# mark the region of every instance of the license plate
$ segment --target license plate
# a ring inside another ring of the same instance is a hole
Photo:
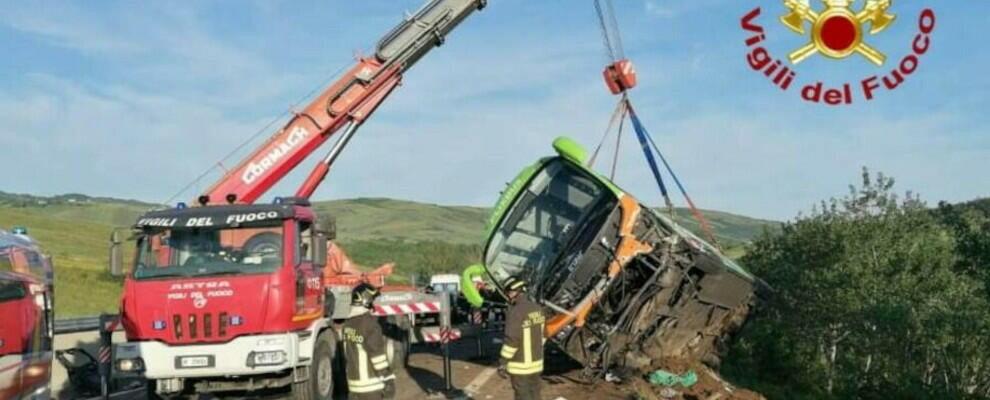
[[[213,356],[182,356],[176,358],[176,366],[179,368],[202,368],[211,367],[213,363]]]

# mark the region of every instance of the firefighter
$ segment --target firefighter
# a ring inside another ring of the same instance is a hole
[[[379,293],[376,288],[366,283],[360,283],[352,292],[351,315],[344,323],[342,331],[346,364],[346,373],[350,399],[365,400],[392,400],[395,394],[395,377],[390,366],[386,351],[386,341],[379,320],[370,313],[372,302]]]
[[[510,277],[503,284],[509,304],[505,325],[504,341],[501,350],[498,372],[501,377],[510,379],[516,400],[531,400],[540,399],[541,383],[541,374],[543,370],[543,353],[545,317],[540,306],[529,299],[526,294],[527,282],[519,277]]]

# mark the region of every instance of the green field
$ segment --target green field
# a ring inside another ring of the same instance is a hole
[[[454,272],[479,259],[484,225],[488,210],[480,207],[445,206],[390,199],[360,198],[317,202],[313,204],[320,215],[336,215],[340,243],[358,264],[372,266],[391,261],[397,264],[397,280],[406,281],[413,275],[427,275],[433,272]],[[121,282],[107,275],[109,235],[115,227],[127,227],[138,215],[155,206],[138,202],[109,199],[96,199],[78,195],[49,198],[0,193],[0,227],[26,226],[29,232],[53,258],[56,268],[56,310],[60,317],[87,315],[116,310]],[[705,211],[730,256],[736,257],[742,254],[741,244],[758,234],[766,227],[774,229],[775,223],[721,212]],[[696,227],[685,210],[677,210],[677,219],[690,229]]]

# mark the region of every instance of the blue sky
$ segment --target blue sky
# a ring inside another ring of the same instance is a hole
[[[163,201],[344,66],[421,2],[417,1],[320,1],[84,2],[17,2],[0,11],[0,159],[6,168],[0,191],[46,194],[73,192]],[[784,9],[779,1],[715,1],[615,0],[627,55],[635,61],[641,82],[631,95],[639,113],[699,206],[768,218],[788,219],[824,198],[845,193],[864,165],[896,177],[900,190],[913,190],[930,202],[990,196],[989,78],[985,28],[990,24],[990,1],[894,1],[895,24],[867,41],[888,55],[889,61],[880,69],[857,57],[837,62],[814,57],[797,66],[796,85],[819,79],[830,86],[888,72],[909,52],[920,10],[928,5],[938,13],[931,49],[901,87],[874,100],[836,108],[802,102],[795,87],[784,93],[749,68],[740,17],[759,4],[763,10],[757,21],[767,29],[766,48],[778,59],[808,41],[775,22]],[[549,142],[558,135],[570,135],[591,148],[599,141],[616,99],[606,92],[599,73],[606,60],[591,1],[491,0],[489,7],[467,20],[446,42],[407,73],[403,85],[359,132],[314,197],[319,199],[382,196],[446,204],[488,205],[521,167],[550,152]],[[659,195],[632,136],[625,136],[616,181],[643,200],[658,205]],[[305,166],[272,193],[291,193],[308,170]],[[217,177],[212,174],[181,197],[190,200]]]

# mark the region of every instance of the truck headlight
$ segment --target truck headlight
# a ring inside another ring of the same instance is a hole
[[[285,363],[287,360],[287,356],[285,352],[281,350],[274,351],[267,351],[253,352],[248,355],[247,365],[251,367],[267,365],[279,365]]]
[[[116,361],[117,370],[124,372],[138,372],[144,370],[144,364],[143,359],[139,358],[128,358],[124,359],[120,359]]]

